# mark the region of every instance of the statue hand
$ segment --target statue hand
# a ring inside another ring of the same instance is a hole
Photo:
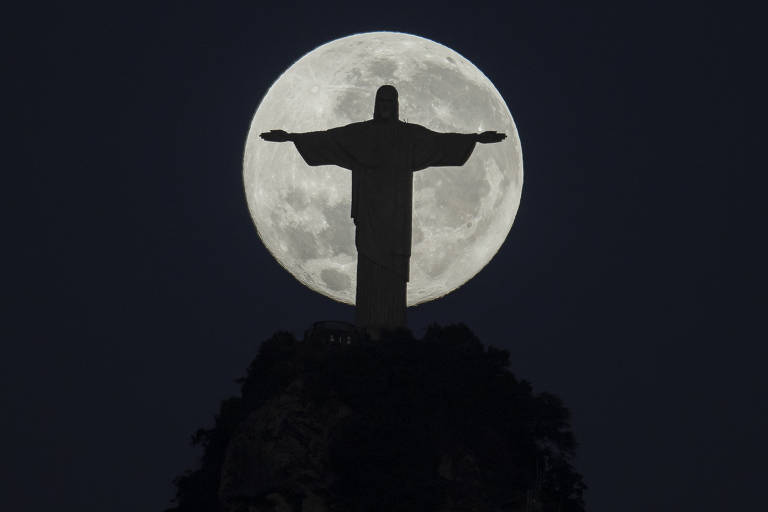
[[[291,134],[283,130],[272,130],[268,132],[261,133],[260,136],[263,140],[273,142],[283,142],[291,140]]]
[[[493,131],[486,131],[477,135],[477,141],[484,144],[491,143],[496,143],[501,141],[506,138],[506,134]]]

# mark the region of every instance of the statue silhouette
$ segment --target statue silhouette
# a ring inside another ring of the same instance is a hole
[[[274,130],[260,134],[261,139],[273,142],[293,141],[307,165],[336,165],[352,171],[352,200],[351,215],[356,226],[355,243],[358,251],[355,323],[360,327],[372,330],[397,328],[406,326],[406,284],[409,279],[409,262],[411,251],[412,196],[413,172],[436,166],[460,166],[465,164],[477,143],[495,143],[505,139],[505,134],[489,130],[480,134],[438,133],[419,125],[399,121],[398,93],[394,86],[385,85],[377,89],[373,119],[327,130],[303,133],[289,133],[282,130]]]

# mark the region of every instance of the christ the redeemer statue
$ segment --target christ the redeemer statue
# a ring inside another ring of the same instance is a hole
[[[323,131],[296,133],[274,130],[260,134],[261,139],[274,142],[292,141],[307,164],[311,166],[336,165],[352,171],[352,198],[351,215],[356,226],[355,241],[358,253],[355,324],[366,329],[391,329],[406,326],[406,285],[409,279],[409,261],[411,252],[413,172],[436,166],[460,166],[465,164],[477,143],[495,143],[504,139],[506,134],[490,131],[478,134],[436,133],[422,126],[399,121],[398,91],[391,85],[384,85],[377,90],[373,119]]]

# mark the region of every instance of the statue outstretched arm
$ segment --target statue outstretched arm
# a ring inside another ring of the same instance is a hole
[[[293,141],[293,134],[282,130],[271,130],[268,132],[264,132],[259,135],[263,140],[273,142],[278,142]]]
[[[485,131],[477,135],[477,142],[485,144],[490,143],[496,143],[500,142],[506,138],[506,134],[494,131]]]
[[[283,130],[273,130],[259,134],[263,140],[271,142],[281,142],[292,141],[306,163],[311,166],[328,165],[335,165],[351,170],[359,166],[355,157],[355,134],[357,130],[356,124],[319,131],[296,133],[290,133]]]
[[[464,165],[472,153],[476,143],[494,143],[499,142],[506,138],[506,134],[493,131],[488,131],[481,133],[447,133],[435,132],[419,125],[410,125],[414,140],[412,164],[412,170],[416,171],[435,166],[460,166]]]

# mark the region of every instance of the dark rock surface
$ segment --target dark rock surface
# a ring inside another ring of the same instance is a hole
[[[214,428],[198,431],[194,441],[205,448],[200,468],[178,477],[175,511],[271,512],[400,511],[583,511],[583,481],[571,465],[575,447],[568,411],[554,394],[533,394],[530,384],[516,379],[509,371],[509,353],[481,344],[466,326],[432,327],[422,339],[414,339],[408,331],[389,333],[376,342],[362,340],[349,345],[312,340],[299,341],[288,333],[278,333],[264,343],[242,382],[242,396],[224,400]]]
[[[236,511],[293,509],[278,505],[300,499],[302,511],[322,511],[329,489],[333,482],[332,473],[329,463],[329,441],[331,432],[341,420],[351,413],[350,409],[338,400],[330,399],[321,403],[307,403],[303,398],[303,383],[299,380],[289,386],[285,391],[249,414],[237,428],[228,444],[222,468],[219,495],[223,510]]]

